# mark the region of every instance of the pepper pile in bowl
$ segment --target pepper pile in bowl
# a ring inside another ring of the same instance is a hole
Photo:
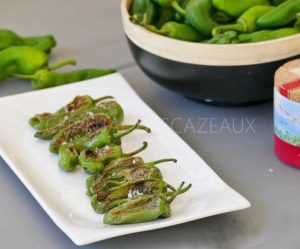
[[[175,39],[193,42],[199,42],[211,44],[230,44],[260,42],[294,35],[300,33],[300,0],[206,0],[133,0],[130,9],[130,20],[135,23],[140,25],[153,32]]]

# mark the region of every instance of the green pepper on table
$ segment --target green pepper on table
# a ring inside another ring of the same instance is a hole
[[[171,216],[171,211],[170,204],[174,201],[177,196],[186,192],[192,187],[189,185],[183,189],[184,183],[182,183],[176,191],[168,195],[168,196],[162,193],[157,194],[145,195],[141,195],[124,201],[118,205],[114,207],[105,214],[103,220],[105,224],[114,225],[128,224],[132,224],[151,221],[160,218],[166,218]]]
[[[143,146],[138,149],[132,152],[128,153],[124,153],[120,145],[106,145],[105,147],[101,148],[85,150],[82,151],[79,156],[79,165],[84,169],[86,173],[90,174],[94,174],[102,171],[106,165],[107,165],[114,160],[124,157],[131,157],[136,154],[137,154],[146,149],[148,145],[147,142],[143,142]]]
[[[226,31],[235,31],[243,33],[251,33],[258,30],[257,24],[256,23],[258,19],[258,18],[275,8],[272,6],[262,5],[258,5],[250,8],[246,11],[237,19],[236,23],[232,24],[223,25],[215,27],[212,32],[213,36],[223,33]]]
[[[296,16],[300,11],[300,0],[287,0],[272,10],[261,17],[257,20],[257,25],[262,29],[277,28],[282,27],[296,20]]]
[[[213,6],[218,9],[226,13],[231,16],[236,18],[243,14],[245,11],[252,7],[259,5],[270,5],[270,2],[267,0],[213,0]]]
[[[18,35],[14,32],[9,30],[1,29],[0,30],[0,51],[4,49],[8,48],[12,46],[29,46],[37,48],[47,53],[50,53],[52,49],[56,46],[56,42],[55,38],[51,35],[38,36],[34,37],[22,37]]]

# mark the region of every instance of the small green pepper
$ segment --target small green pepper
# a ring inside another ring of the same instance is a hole
[[[185,10],[181,7],[178,1],[179,0],[153,0],[153,2],[154,2],[161,6],[167,8],[168,6],[168,8],[172,7],[173,8],[179,13],[183,15],[185,14]]]
[[[259,18],[266,13],[270,11],[275,8],[272,6],[260,5],[256,5],[258,6],[251,7],[238,18],[236,23],[234,24],[230,24],[218,26],[212,30],[213,37],[226,31],[235,31],[243,33],[251,33],[258,30],[256,23],[258,19]]]
[[[148,144],[144,142],[142,147],[132,152],[128,153],[124,153],[122,150],[121,146],[117,145],[106,145],[105,147],[91,150],[84,150],[80,153],[79,158],[79,162],[80,166],[84,169],[86,173],[90,174],[94,174],[102,171],[104,167],[104,166],[117,159],[123,157],[130,157],[146,149]]]
[[[261,17],[257,20],[257,24],[261,29],[265,29],[282,27],[296,20],[296,16],[300,11],[300,0],[289,0],[284,2],[272,10]]]
[[[156,28],[160,29],[165,23],[172,21],[175,16],[175,14],[177,14],[177,12],[176,12],[171,8],[163,8],[161,11],[159,19],[157,20],[155,24]]]
[[[44,52],[36,48],[31,47],[27,46],[13,46],[15,47],[10,47],[1,51],[0,52],[0,80],[4,80],[9,78],[16,74],[20,74],[29,75],[33,74],[37,71],[48,66],[48,55]]]
[[[286,1],[288,0],[271,0],[271,2],[273,6],[277,6],[281,4]]]
[[[106,212],[113,207],[112,202],[119,200],[130,198],[140,195],[157,194],[162,193],[166,193],[168,189],[168,185],[161,179],[141,179],[139,180],[131,181],[107,190],[99,192],[92,197],[91,202],[92,206],[97,213],[102,213]]]
[[[32,87],[34,90],[38,90],[53,87],[64,85],[95,78],[100,77],[117,72],[113,69],[87,69],[75,71],[64,73],[56,73],[52,72],[49,68],[44,68],[35,72],[34,74],[30,75],[15,74],[14,76],[20,78],[30,80],[32,81]]]
[[[70,146],[66,145],[64,145],[59,148],[59,167],[64,170],[68,172],[70,172],[74,171],[78,163],[78,154],[75,147]]]
[[[208,37],[211,37],[211,33],[214,27],[215,28],[219,24],[213,20],[211,16],[212,4],[212,0],[190,0],[186,7],[185,14],[185,16],[188,23],[189,23],[202,34]]]
[[[300,31],[300,13],[298,14],[297,14],[296,18],[297,18],[295,23],[294,26],[294,27]]]
[[[184,189],[182,189],[184,183],[182,183],[177,190],[173,193],[168,196],[172,196],[169,199],[165,194],[159,193],[160,194],[145,195],[137,196],[131,199],[124,201],[110,210],[105,214],[103,219],[105,224],[114,225],[128,224],[132,224],[151,221],[160,218],[166,218],[171,216],[171,210],[170,205],[174,200],[177,196],[187,191],[192,187],[189,185]]]
[[[299,30],[294,28],[281,28],[283,29],[273,30],[263,30],[248,34],[243,34],[239,35],[239,41],[242,43],[248,43],[259,42],[276,39],[285,37],[297,34],[298,32],[299,34]]]
[[[224,12],[233,17],[238,17],[244,13],[245,11],[254,6],[261,5],[270,5],[269,1],[267,0],[213,0],[213,6],[218,9]]]
[[[12,46],[29,46],[37,48],[47,53],[50,53],[52,48],[56,46],[56,42],[54,37],[51,35],[40,36],[34,37],[21,37],[14,32],[9,30],[0,29],[0,50],[2,50],[8,48]]]
[[[110,96],[106,96],[102,98],[94,100],[89,96],[77,96],[70,104],[66,106],[64,111],[61,111],[53,114],[51,113],[47,113],[37,114],[30,119],[29,123],[32,127],[41,132],[41,137],[44,131],[46,137],[47,133],[56,133],[60,130],[66,126],[77,120],[86,118],[94,114],[104,113],[112,117],[115,124],[120,123],[123,119],[124,114],[121,106],[117,102],[113,101],[109,101],[100,103],[102,101],[109,98],[113,98]]]
[[[154,2],[151,1],[153,0],[133,0],[130,11],[131,16],[130,18],[133,22],[144,25],[152,24],[156,21],[158,12],[158,9]]]
[[[235,44],[239,43],[238,34],[236,31],[227,31],[225,32],[215,36],[209,40],[205,41],[204,42],[204,43],[211,44],[221,44],[219,45],[226,44]]]
[[[164,24],[160,30],[156,29],[156,27],[154,26],[146,26],[150,31],[175,39],[181,40],[188,41],[198,42],[205,39],[205,36],[203,35],[194,28],[191,26],[187,24],[183,24],[175,22],[169,22],[165,24]]]
[[[55,153],[57,153],[61,145],[66,144],[79,137],[97,130],[103,127],[112,125],[112,121],[111,119],[108,115],[102,114],[98,114],[96,115],[92,115],[86,118],[87,119],[80,120],[70,124],[70,125],[59,131],[53,138],[50,144],[49,148],[50,152]]]
[[[215,12],[212,16],[213,20],[214,20],[218,23],[223,24],[228,24],[232,19],[229,15],[224,12],[220,11]]]

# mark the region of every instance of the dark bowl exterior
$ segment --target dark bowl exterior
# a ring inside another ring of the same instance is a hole
[[[171,90],[193,99],[210,103],[222,105],[236,105],[234,106],[253,104],[272,99],[273,95],[274,81],[274,73],[281,65],[290,60],[295,59],[300,57],[298,56],[268,63],[240,66],[217,66],[197,65],[179,62],[163,58],[153,54],[139,47],[128,38],[129,47],[137,63],[144,73],[159,84]]]

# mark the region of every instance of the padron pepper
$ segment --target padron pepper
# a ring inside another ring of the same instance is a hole
[[[181,7],[178,1],[179,0],[151,0],[154,2],[163,7],[168,8],[172,7],[173,8],[179,13],[183,15],[185,14],[185,10]]]
[[[51,35],[40,36],[34,37],[21,37],[14,32],[9,30],[1,29],[0,30],[0,51],[7,48],[14,46],[29,46],[37,48],[47,53],[50,53],[52,48],[56,46],[56,42],[54,37]]]
[[[230,24],[218,26],[214,28],[212,32],[213,36],[223,33],[226,31],[236,31],[242,33],[251,33],[258,30],[257,24],[256,23],[258,19],[266,13],[270,11],[275,8],[272,6],[260,5],[256,5],[258,6],[251,7],[238,18],[236,23],[234,24]]]
[[[107,145],[121,145],[121,138],[135,130],[139,128],[140,120],[136,125],[128,126],[129,128],[125,130],[119,130],[113,127],[104,127],[90,133],[88,133],[75,139],[68,143],[62,145],[59,150],[59,159],[61,168],[70,168],[70,162],[73,162],[72,169],[76,167],[78,160],[74,160],[75,156],[74,155],[78,157],[81,151],[84,150],[101,148]],[[64,161],[67,164],[64,167]],[[150,128],[146,131],[150,132]],[[76,153],[73,153],[75,149]],[[67,159],[70,158],[70,160]]]
[[[283,29],[273,30],[263,30],[248,34],[240,34],[239,37],[239,41],[242,43],[249,43],[260,42],[275,39],[281,38],[297,34],[298,32],[299,34],[299,30],[295,28],[281,28]]]
[[[124,184],[114,187],[104,191],[100,191],[91,198],[91,202],[92,206],[97,213],[104,213],[108,211],[116,205],[118,204],[118,202],[128,198],[131,198],[140,195],[156,194],[163,193],[167,193],[168,189],[168,184],[161,179],[141,179],[133,181],[124,183]]]
[[[169,22],[165,24],[164,24],[160,30],[159,30],[154,26],[149,26],[151,25],[145,26],[145,27],[151,31],[159,34],[162,35],[175,39],[187,41],[197,42],[201,41],[205,39],[205,36],[203,35],[198,31],[194,28],[188,24],[184,24],[175,22]]]
[[[176,162],[176,159],[164,159],[151,162],[145,163],[141,157],[133,157],[129,158],[121,158],[114,161],[105,167],[101,173],[92,175],[86,181],[87,190],[87,194],[90,195],[100,191],[99,190],[103,184],[103,181],[110,180],[114,182],[118,182],[130,181],[142,178],[161,178],[161,173],[159,169],[155,165],[166,162]]]
[[[219,10],[220,10],[226,13],[231,16],[236,18],[243,14],[245,11],[254,6],[261,5],[270,5],[270,2],[267,0],[213,0],[213,6]]]
[[[189,185],[183,189],[184,183],[182,183],[176,191],[167,196],[163,193],[147,195],[141,195],[124,201],[107,212],[104,216],[103,220],[105,224],[114,225],[128,224],[132,224],[151,221],[160,218],[166,218],[171,216],[171,210],[170,205],[175,199],[179,195],[184,193],[190,189],[192,185]]]
[[[163,8],[160,13],[160,15],[158,19],[155,23],[155,27],[159,29],[166,23],[172,21],[174,19],[176,12],[175,13],[174,9],[170,8]]]
[[[24,79],[31,80],[33,90],[38,90],[47,88],[54,87],[86,80],[92,79],[117,72],[113,69],[86,69],[74,71],[63,73],[58,73],[52,72],[52,70],[48,68],[43,68],[30,75],[14,74],[15,77]]]
[[[37,71],[48,66],[48,55],[44,52],[36,48],[31,47],[27,46],[14,46],[0,51],[0,80],[4,80],[9,78],[16,74],[20,74],[29,75],[33,74]]]
[[[211,36],[212,29],[219,25],[218,24],[211,16],[212,4],[212,0],[191,0],[187,5],[185,11],[185,16],[188,23],[189,23],[202,34],[208,37],[212,37]]]
[[[98,115],[93,115],[86,118],[82,120],[77,121],[73,123],[61,130],[54,136],[50,144],[49,148],[50,152],[55,153],[57,153],[61,145],[68,143],[75,139],[90,133],[99,129],[106,126],[110,126],[112,125],[112,121],[110,117],[108,115],[104,114],[96,114]]]
[[[87,95],[82,96],[76,96],[71,102],[54,113],[47,113],[37,114],[32,117],[29,121],[30,125],[37,130],[51,129],[51,128],[67,123],[69,124],[74,121],[84,113],[91,115],[92,114],[98,114],[98,108],[94,113],[90,109],[96,106],[100,108],[99,110],[105,112],[104,110],[116,108],[118,113],[122,117],[124,116],[122,108],[115,101],[112,106],[111,104],[104,104],[104,102],[102,106],[102,101],[112,98],[114,97],[109,96],[105,96],[95,100],[91,97]]]
[[[238,35],[240,35],[235,31],[227,31],[225,32],[215,36],[209,40],[205,41],[204,42],[204,43],[211,44],[217,44],[221,45],[230,44],[235,44],[239,43]]]
[[[282,27],[289,24],[290,23],[295,20],[296,20],[296,16],[300,11],[300,0],[289,0],[284,2],[272,10],[261,17],[257,20],[257,24],[261,29],[265,29]]]
[[[144,25],[148,24],[152,24],[156,21],[157,17],[158,10],[156,5],[155,4],[152,0],[133,0],[130,11],[131,17],[130,16],[131,21],[136,23]]]
[[[86,173],[90,174],[94,174],[100,172],[104,169],[105,165],[107,165],[114,160],[115,160],[122,157],[130,157],[146,149],[148,145],[146,142],[143,142],[143,146],[140,148],[132,152],[128,153],[124,153],[120,145],[106,145],[105,147],[96,149],[84,150],[80,153],[79,158],[79,162],[80,166],[84,169]]]
[[[76,148],[72,146],[64,145],[59,147],[59,167],[64,170],[68,172],[73,172],[78,164],[78,154]]]

